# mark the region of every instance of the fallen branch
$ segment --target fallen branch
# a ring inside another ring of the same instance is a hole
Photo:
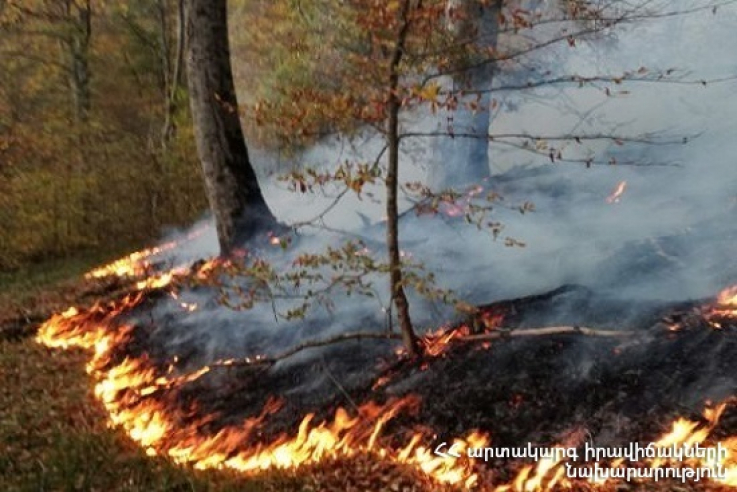
[[[324,339],[305,342],[279,354],[270,357],[260,356],[212,363],[211,368],[244,367],[255,367],[267,365],[273,365],[278,362],[293,356],[305,350],[327,346],[352,340],[370,339],[389,340],[401,340],[401,335],[394,333],[364,332],[355,332],[342,334]],[[460,342],[471,342],[497,340],[509,337],[522,337],[545,336],[564,334],[571,334],[598,337],[627,338],[637,333],[633,331],[605,330],[574,326],[541,327],[540,328],[507,330],[501,329],[478,335],[471,335],[454,339]]]
[[[572,334],[596,337],[627,338],[636,334],[634,331],[612,330],[606,330],[575,326],[555,326],[551,327],[507,330],[499,329],[487,333],[462,337],[457,339],[466,342],[485,341],[501,339],[509,337],[523,337],[546,336],[564,334]]]
[[[370,339],[397,340],[401,340],[401,335],[394,333],[370,332],[355,332],[342,334],[320,340],[315,340],[302,343],[288,350],[274,356],[268,357],[258,357],[218,362],[211,365],[212,368],[263,365],[272,365],[280,361],[293,356],[302,351],[314,348],[318,348],[352,340]]]

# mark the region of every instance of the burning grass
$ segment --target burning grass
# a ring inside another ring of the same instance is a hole
[[[83,367],[86,355],[80,351],[54,352],[27,340],[19,342],[0,342],[0,379],[3,389],[0,393],[0,487],[5,492],[40,490],[69,490],[92,491],[97,490],[150,492],[180,490],[252,491],[279,490],[276,484],[296,483],[294,479],[283,477],[265,477],[261,481],[196,472],[177,466],[164,459],[150,459],[121,432],[106,427],[106,412],[93,398]]]

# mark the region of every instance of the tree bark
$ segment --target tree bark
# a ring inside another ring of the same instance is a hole
[[[69,81],[76,122],[87,122],[91,105],[90,77],[89,62],[89,49],[92,32],[92,12],[90,0],[79,3],[67,1],[64,6],[70,27],[68,36],[64,43],[68,51],[69,61]]]
[[[174,137],[176,130],[174,118],[179,106],[180,90],[182,83],[182,71],[185,42],[185,11],[184,0],[177,0],[175,6],[176,12],[175,42],[173,48],[168,40],[172,30],[171,23],[169,19],[169,7],[166,0],[159,0],[160,39],[163,77],[164,81],[163,93],[164,103],[164,122],[162,128],[161,140],[162,148],[166,149],[170,140]]]
[[[222,255],[229,255],[236,247],[260,232],[277,227],[278,223],[266,204],[255,173],[250,161],[240,122],[230,60],[226,0],[186,0],[186,40],[188,85],[198,153],[202,166],[208,199],[214,216]]]
[[[448,189],[481,182],[490,178],[490,165],[488,152],[489,144],[488,138],[491,112],[491,97],[489,91],[492,85],[494,69],[494,63],[475,64],[482,58],[490,56],[489,52],[497,48],[502,0],[448,0],[448,28],[459,43],[472,38],[476,53],[471,60],[471,69],[461,71],[452,78],[452,91],[487,91],[479,97],[473,95],[460,98],[461,103],[458,108],[441,115],[444,119],[440,122],[441,131],[448,132],[449,136],[439,140],[437,157],[429,177],[429,185],[436,190]],[[454,133],[474,134],[476,138],[452,138]],[[465,109],[462,104],[472,103],[479,105],[477,111]]]
[[[399,134],[399,114],[401,107],[401,102],[397,93],[400,79],[399,67],[403,54],[409,27],[409,12],[412,0],[404,0],[400,14],[400,29],[390,64],[387,131],[388,155],[388,167],[386,181],[387,203],[387,239],[390,273],[390,285],[392,298],[397,310],[403,343],[410,356],[417,356],[420,352],[418,340],[414,331],[410,317],[408,300],[404,291],[398,227],[399,220],[397,195],[398,187],[399,147],[400,143]]]

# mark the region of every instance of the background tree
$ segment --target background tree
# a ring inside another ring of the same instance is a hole
[[[473,43],[476,53],[470,56],[470,68],[451,74],[449,91],[459,94],[463,91],[481,93],[480,97],[471,96],[465,103],[472,102],[480,109],[475,111],[442,111],[441,128],[449,136],[438,140],[435,161],[429,172],[428,183],[433,189],[444,189],[482,182],[491,178],[488,150],[489,144],[487,136],[490,129],[491,90],[493,81],[494,63],[483,63],[497,51],[501,19],[502,0],[485,1],[481,0],[447,0],[446,17],[449,32],[457,44]],[[477,135],[477,138],[452,138],[455,132]]]
[[[142,0],[123,3],[27,0],[22,2],[6,2],[0,16],[0,59],[3,66],[0,85],[0,184],[3,194],[3,205],[0,209],[0,270],[25,267],[31,264],[74,256],[113,255],[159,237],[162,226],[187,224],[204,213],[206,203],[186,107],[186,92],[180,83],[172,123],[180,130],[172,136],[166,151],[160,150],[161,130],[164,125],[166,106],[162,100],[162,59],[158,41],[161,36],[155,2]],[[169,22],[169,45],[176,46],[176,22]],[[168,19],[176,18],[175,2],[166,2]],[[145,29],[134,30],[128,18]]]
[[[334,168],[297,169],[288,175],[297,191],[316,190],[331,182],[344,184],[346,189],[361,194],[366,184],[382,180],[386,187],[386,211],[387,265],[375,265],[375,270],[389,274],[391,293],[408,352],[416,353],[406,290],[453,300],[444,290],[427,284],[432,275],[418,275],[415,265],[401,259],[399,234],[398,179],[400,149],[412,141],[443,141],[449,155],[454,147],[465,149],[455,153],[453,165],[436,174],[435,187],[423,182],[402,185],[417,213],[439,214],[447,210],[497,237],[501,226],[489,217],[499,198],[495,193],[478,191],[479,181],[488,176],[488,150],[490,142],[528,150],[556,162],[611,164],[611,159],[598,159],[587,154],[588,144],[597,141],[654,143],[652,136],[583,132],[499,134],[489,130],[490,113],[497,108],[494,92],[569,85],[580,86],[598,85],[606,93],[625,81],[667,81],[671,73],[651,73],[643,67],[621,74],[602,74],[590,77],[561,73],[560,67],[535,70],[535,56],[557,47],[572,49],[589,38],[613,33],[618,26],[644,22],[658,15],[673,15],[677,12],[657,12],[651,2],[588,2],[562,1],[553,8],[545,2],[441,1],[407,1],[393,2],[314,0],[290,9],[289,2],[274,2],[268,12],[285,15],[300,42],[287,38],[280,58],[272,61],[274,73],[282,74],[276,86],[262,92],[273,95],[253,106],[251,116],[269,132],[282,136],[282,141],[295,147],[335,136],[346,141],[357,135],[374,135],[383,142],[383,149],[373,162],[345,163]],[[439,112],[452,115],[453,121],[430,131],[411,126],[412,119]],[[517,71],[517,77],[494,83],[492,75]],[[523,214],[534,207],[526,202],[518,207]],[[512,238],[506,238],[505,245],[520,245]],[[274,36],[268,46],[282,42]],[[307,78],[301,69],[313,70]],[[441,157],[436,164],[449,166]]]

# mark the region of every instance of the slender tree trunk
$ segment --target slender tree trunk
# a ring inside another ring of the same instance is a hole
[[[249,239],[259,232],[279,226],[264,199],[256,175],[250,161],[240,122],[230,60],[226,0],[186,0],[187,12],[187,25],[186,32],[188,83],[197,147],[202,166],[209,203],[214,215],[222,255],[229,255],[236,246]]]
[[[417,356],[420,351],[419,344],[412,325],[409,310],[409,303],[404,289],[399,241],[398,222],[399,222],[397,197],[398,189],[399,147],[400,143],[399,134],[399,115],[401,104],[397,91],[400,79],[399,67],[403,54],[410,22],[409,15],[412,0],[404,0],[401,7],[400,18],[401,25],[396,44],[390,64],[390,91],[388,105],[387,138],[388,142],[388,167],[386,180],[387,200],[387,240],[390,269],[390,285],[393,301],[397,310],[403,343],[410,356]]]
[[[164,104],[164,120],[161,139],[162,148],[166,149],[169,142],[175,134],[174,116],[178,110],[179,95],[182,84],[182,70],[185,42],[185,11],[184,0],[176,0],[176,21],[175,42],[173,49],[169,40],[169,36],[171,28],[169,17],[168,6],[166,0],[159,0],[159,8],[161,39],[162,68],[164,75],[164,86],[163,90]]]
[[[165,150],[171,135],[171,123],[173,107],[170,103],[170,97],[172,82],[171,53],[171,49],[169,40],[170,36],[169,9],[167,4],[167,0],[158,0],[157,6],[159,25],[159,55],[161,66],[161,92],[163,100],[164,112],[164,122],[161,135],[161,145]]]
[[[450,135],[439,140],[437,158],[429,177],[430,185],[436,190],[457,187],[481,182],[490,177],[490,163],[488,154],[491,98],[489,91],[493,85],[494,63],[484,63],[459,73],[452,78],[453,91],[487,91],[478,98],[474,95],[461,98],[461,105],[455,110],[445,112],[440,123],[442,131],[447,131]],[[460,43],[470,38],[474,40],[474,49],[480,53],[474,59],[490,56],[488,52],[496,49],[499,35],[502,0],[448,0],[449,31]],[[452,138],[453,132],[476,135],[476,138]],[[477,104],[479,109],[475,111],[465,109],[463,105],[471,102]]]
[[[175,87],[178,89],[183,85],[182,68],[184,61],[185,39],[186,15],[185,4],[185,0],[177,0],[177,40],[174,61],[174,66],[172,79]]]
[[[66,14],[71,27],[69,37],[66,43],[70,61],[70,75],[69,80],[73,103],[75,119],[79,122],[86,122],[91,108],[90,74],[89,65],[89,49],[92,32],[91,18],[92,13],[90,0],[78,4],[74,2],[66,2]]]

